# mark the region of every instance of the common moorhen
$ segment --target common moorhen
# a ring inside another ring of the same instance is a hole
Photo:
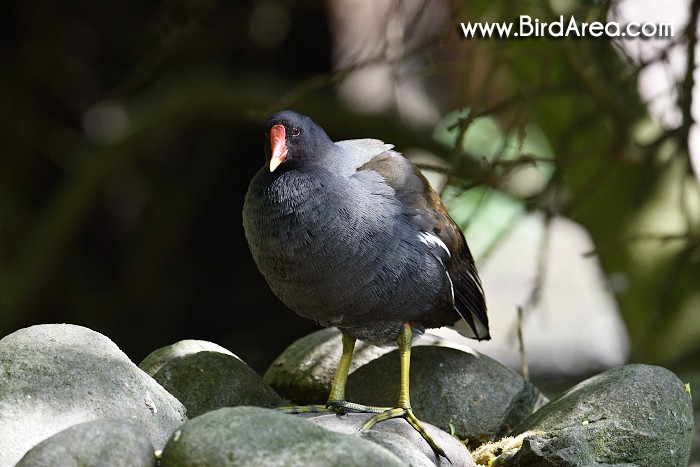
[[[255,262],[274,293],[295,312],[324,326],[336,326],[342,333],[343,350],[326,407],[338,411],[355,411],[375,413],[362,428],[366,429],[383,420],[402,416],[420,433],[438,454],[445,455],[412,412],[409,395],[409,369],[412,338],[421,336],[427,328],[452,326],[470,338],[489,339],[488,322],[483,291],[472,256],[462,233],[448,214],[439,197],[417,167],[387,144],[374,138],[333,142],[319,125],[306,116],[286,109],[270,116],[265,127],[265,150],[267,162],[252,179],[245,198],[243,220],[246,237]],[[345,385],[356,339],[382,346],[398,343],[401,361],[400,394],[396,408],[385,409],[350,403],[345,400]]]

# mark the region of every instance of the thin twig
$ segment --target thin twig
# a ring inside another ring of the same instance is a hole
[[[686,232],[680,233],[665,233],[643,232],[627,235],[619,238],[614,241],[599,245],[598,247],[584,253],[583,252],[583,257],[590,257],[599,255],[601,251],[603,251],[613,247],[616,248],[621,244],[626,245],[631,242],[650,241],[665,243],[669,243],[675,241],[684,241],[691,244],[695,239],[699,238],[697,233],[690,231]]]
[[[522,374],[525,381],[529,381],[529,371],[525,349],[522,329],[523,319],[523,310],[522,306],[517,306],[517,334],[521,367]]]
[[[700,12],[700,0],[693,0],[691,4],[690,15],[685,33],[687,43],[686,64],[685,75],[678,96],[678,106],[681,111],[682,117],[681,136],[680,141],[684,148],[688,158],[689,170],[693,170],[689,160],[690,155],[689,148],[689,142],[690,130],[693,125],[694,121],[692,114],[692,93],[694,86],[694,72],[696,68],[696,47],[698,38],[696,29]]]

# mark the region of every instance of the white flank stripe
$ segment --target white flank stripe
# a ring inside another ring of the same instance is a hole
[[[447,253],[448,257],[451,257],[451,253],[446,245],[436,234],[423,231],[419,231],[418,236],[420,241],[429,246],[439,246]]]

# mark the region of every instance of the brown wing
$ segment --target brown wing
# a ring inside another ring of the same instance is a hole
[[[389,186],[394,189],[398,198],[406,207],[406,213],[409,219],[419,230],[436,236],[447,248],[447,254],[441,257],[453,286],[453,300],[455,308],[470,327],[466,335],[480,340],[489,339],[488,320],[483,289],[472,256],[462,232],[448,214],[439,196],[416,166],[397,152],[388,151],[376,156],[361,166],[359,170],[372,170],[381,175]]]

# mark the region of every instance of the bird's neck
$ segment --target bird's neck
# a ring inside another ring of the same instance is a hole
[[[324,197],[322,193],[326,188],[327,183],[329,179],[329,174],[321,174],[311,168],[303,167],[289,170],[276,174],[274,180],[268,185],[266,194],[269,201],[274,204],[279,204],[283,206],[287,209],[297,209],[298,206],[303,205],[311,206],[322,202]]]

